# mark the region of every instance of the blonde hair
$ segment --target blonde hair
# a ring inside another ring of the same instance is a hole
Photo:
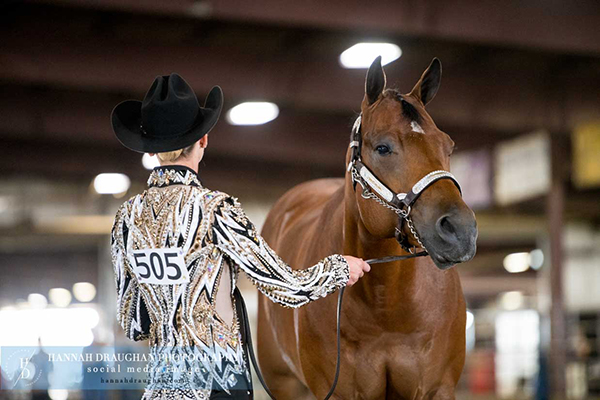
[[[161,152],[156,154],[158,158],[162,161],[169,162],[175,161],[177,159],[181,156],[185,157],[190,154],[195,144],[196,143],[194,143],[184,148],[172,151],[166,152]]]

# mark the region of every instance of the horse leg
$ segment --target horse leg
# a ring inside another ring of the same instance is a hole
[[[272,304],[265,305],[269,300],[259,293],[259,306],[257,336],[258,360],[266,383],[277,400],[294,399],[304,399],[309,400],[314,398],[308,389],[296,376],[285,361],[281,353],[267,317],[266,307],[272,306]],[[260,386],[260,381],[256,383]]]

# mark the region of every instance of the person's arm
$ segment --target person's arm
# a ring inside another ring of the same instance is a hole
[[[146,306],[145,302],[140,292],[137,279],[133,273],[127,259],[126,253],[129,230],[127,222],[128,214],[124,204],[118,211],[111,232],[111,250],[112,262],[114,269],[117,294],[117,320],[128,338],[135,341],[145,340],[149,338],[150,328],[151,323]]]
[[[211,242],[243,270],[260,291],[272,300],[287,307],[299,307],[313,300],[324,297],[347,284],[350,277],[349,266],[345,258],[341,255],[336,254],[326,257],[315,265],[306,269],[294,270],[281,259],[256,230],[253,224],[247,217],[237,200],[232,197],[227,197],[215,209],[211,232]]]

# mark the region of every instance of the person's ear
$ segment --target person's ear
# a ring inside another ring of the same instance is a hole
[[[199,141],[201,149],[202,148],[206,148],[208,144],[208,134],[205,134]]]

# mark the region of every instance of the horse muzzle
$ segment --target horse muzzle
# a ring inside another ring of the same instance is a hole
[[[449,212],[441,216],[432,224],[425,229],[421,237],[422,241],[436,266],[440,269],[445,270],[457,264],[471,260],[475,256],[476,250],[476,242],[478,234],[477,225],[473,212],[469,209],[462,209]]]

